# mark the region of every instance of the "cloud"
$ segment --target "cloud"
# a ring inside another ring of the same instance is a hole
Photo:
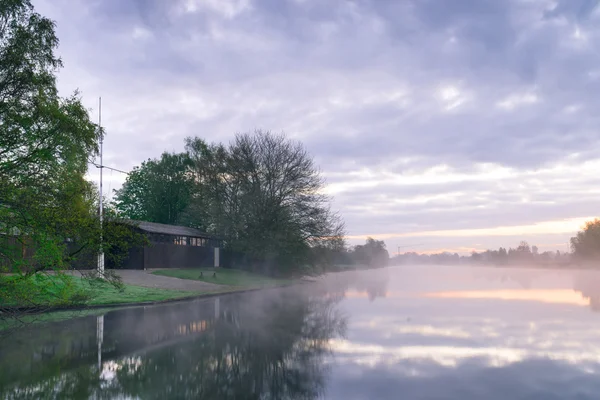
[[[108,133],[105,145],[107,164],[125,170],[165,151],[181,151],[185,136],[198,135],[210,141],[229,141],[235,133],[259,128],[282,132],[306,144],[332,186],[328,188],[352,235],[413,231],[417,232],[530,225],[535,223],[593,215],[600,138],[598,113],[600,82],[599,55],[594,46],[600,38],[598,1],[507,0],[501,1],[456,0],[451,2],[370,0],[320,2],[315,0],[254,0],[100,1],[34,0],[37,9],[55,20],[65,67],[58,82],[64,95],[79,87],[95,119],[97,96],[103,96],[103,121]]]

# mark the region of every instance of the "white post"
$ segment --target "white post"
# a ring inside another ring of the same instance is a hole
[[[217,268],[220,266],[220,249],[217,247],[215,247],[214,250],[214,267]]]
[[[218,296],[215,300],[214,307],[215,315],[215,319],[219,319],[220,311],[220,300]]]
[[[99,197],[99,210],[100,236],[100,242],[102,247],[102,243],[103,238],[102,234],[103,224],[103,134],[101,124],[101,96],[99,99],[99,119],[100,141],[100,166]],[[100,278],[104,278],[104,270],[105,266],[104,259],[104,253],[101,247],[98,257],[97,273]]]

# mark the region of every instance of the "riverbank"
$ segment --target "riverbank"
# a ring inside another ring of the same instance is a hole
[[[0,313],[13,313],[34,312],[38,313],[61,310],[69,310],[140,305],[148,305],[255,290],[291,285],[300,282],[300,280],[281,280],[237,270],[217,270],[216,276],[213,276],[215,270],[158,270],[154,271],[122,270],[111,271],[118,279],[118,284],[72,274],[37,274],[25,280],[19,280],[15,277],[13,282],[6,280],[0,298]]]

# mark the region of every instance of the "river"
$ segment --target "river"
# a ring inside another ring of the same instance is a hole
[[[600,278],[600,272],[477,267],[402,266],[369,271],[332,274],[316,282],[284,288],[147,307],[114,310],[100,316],[91,316],[43,325],[34,325],[0,338],[0,398],[15,399],[395,399],[598,399],[600,388]]]

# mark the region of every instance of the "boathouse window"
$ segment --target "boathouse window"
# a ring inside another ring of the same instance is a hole
[[[174,239],[174,244],[177,245],[187,245],[187,240],[188,238],[184,236],[176,236]]]

